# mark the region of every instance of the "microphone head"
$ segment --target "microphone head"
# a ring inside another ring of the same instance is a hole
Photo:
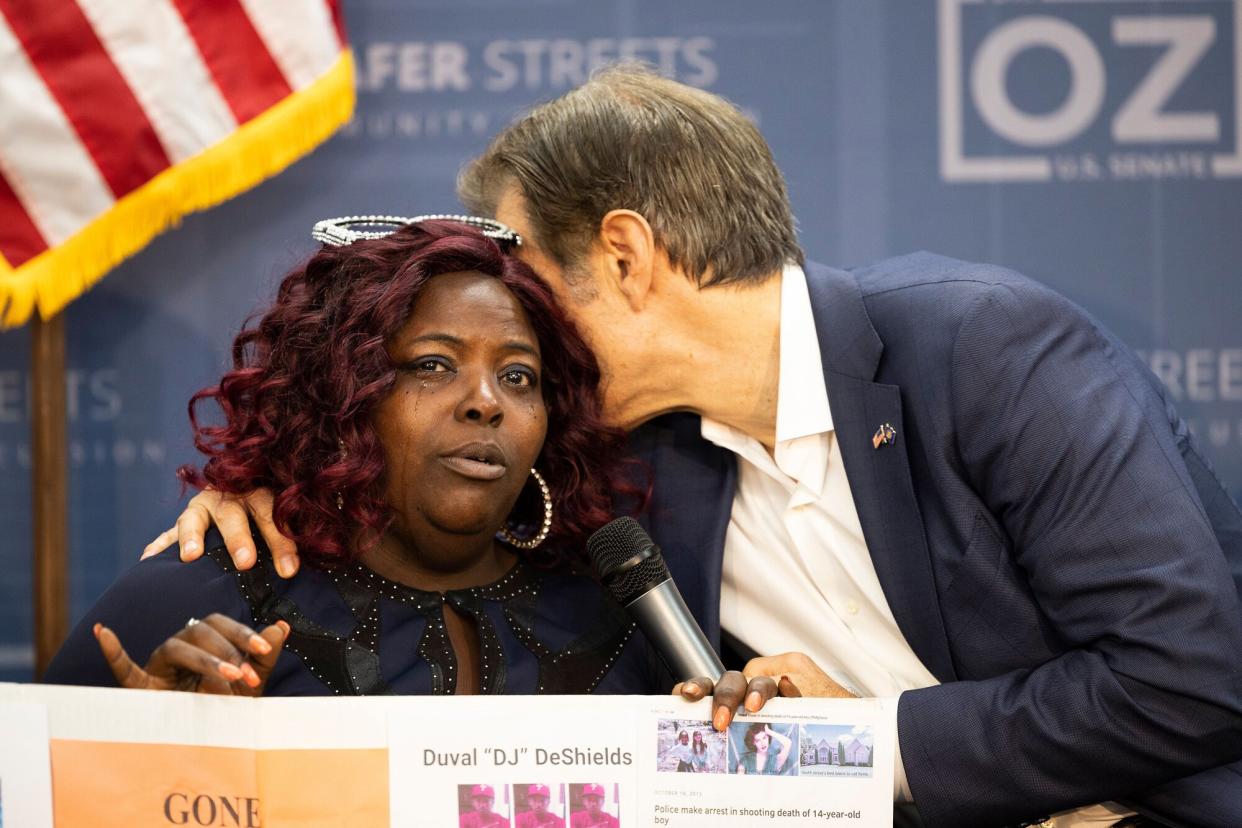
[[[587,542],[587,549],[595,574],[617,601],[624,606],[671,577],[666,564],[659,549],[634,518],[622,517],[612,521],[596,531]]]

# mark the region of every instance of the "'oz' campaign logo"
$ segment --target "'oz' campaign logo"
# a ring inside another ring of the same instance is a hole
[[[1032,2],[994,2],[990,0],[939,0],[938,32],[941,175],[947,181],[1118,180],[1122,179],[1242,177],[1242,63],[1237,56],[1242,40],[1242,0],[1194,0],[1160,4],[1130,0],[1079,0]]]

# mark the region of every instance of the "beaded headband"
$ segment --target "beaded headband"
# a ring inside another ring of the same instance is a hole
[[[430,221],[449,221],[477,228],[485,236],[506,245],[520,246],[522,242],[520,235],[507,226],[495,220],[473,216],[446,214],[428,214],[414,217],[384,216],[375,215],[353,216],[322,220],[314,224],[311,232],[312,238],[326,245],[335,246],[344,246],[363,239],[375,239],[384,237],[407,225]],[[356,227],[381,227],[387,229],[375,230],[361,230]]]

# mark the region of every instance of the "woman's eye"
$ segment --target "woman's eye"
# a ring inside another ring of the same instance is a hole
[[[451,370],[451,366],[443,358],[435,357],[428,357],[414,360],[406,364],[405,369],[421,373],[443,373]]]
[[[537,384],[537,379],[533,371],[529,369],[515,367],[504,370],[501,375],[501,378],[505,383],[516,386],[533,387]]]

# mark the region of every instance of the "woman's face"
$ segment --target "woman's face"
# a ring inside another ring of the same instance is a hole
[[[428,533],[488,537],[500,527],[527,479],[546,436],[547,413],[542,394],[540,347],[524,309],[500,280],[473,271],[433,276],[422,290],[405,325],[387,342],[387,351],[397,371],[396,384],[377,410],[375,425],[386,458],[386,497],[395,514],[393,530],[415,544]]]
[[[697,745],[703,743],[703,736],[701,732],[697,731],[693,733],[693,742]]]
[[[755,747],[756,752],[762,752],[768,749],[770,738],[766,732],[759,732],[754,735],[752,740]]]

